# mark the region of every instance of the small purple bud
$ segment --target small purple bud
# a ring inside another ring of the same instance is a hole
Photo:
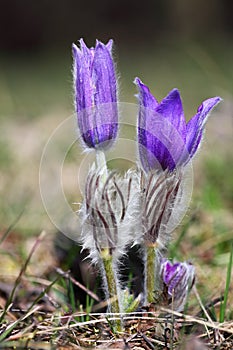
[[[100,149],[104,149],[112,144],[117,137],[118,127],[117,94],[117,85],[114,64],[111,53],[112,43],[112,39],[105,45],[97,40],[95,48],[87,48],[82,38],[80,41],[80,49],[73,43],[73,60],[74,58],[73,72],[75,103],[78,125],[83,142],[89,148]]]
[[[183,262],[177,262],[173,264],[168,260],[164,259],[161,265],[161,276],[166,290],[168,295],[167,296],[171,303],[173,295],[173,307],[178,311],[182,311],[188,295],[189,290],[191,289],[193,285],[195,280],[195,276],[194,267],[191,263]]]

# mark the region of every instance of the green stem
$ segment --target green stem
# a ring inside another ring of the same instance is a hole
[[[119,299],[118,301],[117,288],[116,277],[113,268],[113,259],[111,254],[110,253],[108,248],[104,249],[102,249],[101,256],[105,272],[107,285],[108,289],[109,298],[111,303],[111,312],[114,313],[120,314]],[[117,332],[122,330],[121,325],[121,321],[120,319],[115,321],[116,328]]]
[[[149,303],[153,303],[155,300],[155,280],[156,276],[155,271],[155,265],[156,253],[155,246],[151,245],[146,247],[147,252],[146,261],[146,272],[145,270],[146,284],[147,302]]]

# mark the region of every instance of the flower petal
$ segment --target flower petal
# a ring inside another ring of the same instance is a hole
[[[80,46],[84,59],[88,62],[89,66],[89,70],[90,68],[93,60],[94,54],[94,48],[90,48],[90,50],[86,45],[83,39],[81,38],[79,42],[80,42]]]
[[[72,47],[74,63],[73,66],[74,85],[75,95],[75,104],[77,112],[84,109],[92,106],[93,94],[93,90],[91,84],[91,78],[90,74],[89,65],[85,55],[74,43]]]
[[[116,79],[114,65],[113,60],[110,53],[112,42],[110,41],[107,46],[98,41],[97,40],[92,67],[92,72],[91,70],[93,88],[94,88],[93,96],[95,108],[95,115],[92,117],[96,127],[95,133],[97,136],[98,142],[95,141],[97,147],[102,143],[116,139],[118,128],[118,121],[117,98],[117,92]]]
[[[107,49],[109,50],[110,54],[112,53],[113,41],[111,38],[106,45]]]
[[[92,73],[92,80],[95,90],[94,94],[94,98],[95,104],[104,103],[117,102],[116,83],[116,79],[114,65],[113,61],[108,48],[103,44],[97,40],[93,62]]]
[[[196,113],[187,124],[186,129],[187,134],[186,137],[186,147],[189,154],[189,157],[192,158],[195,154],[201,142],[203,136],[204,128],[208,118],[209,114],[214,107],[222,100],[220,97],[216,97],[205,100],[201,105],[200,105]]]
[[[149,88],[136,77],[135,82],[138,87],[139,91],[138,97],[139,101],[138,134],[138,139],[140,160],[144,169],[146,172],[160,168],[172,171],[181,161],[183,157],[183,151],[185,147],[185,128],[182,104],[181,101],[178,90],[174,90],[159,104],[150,92]]]
[[[169,169],[170,171],[174,170],[176,166],[179,162],[179,158],[175,153],[176,149],[171,147],[171,143],[167,137],[165,132],[172,126],[164,125],[165,121],[158,121],[150,128],[151,132],[147,131],[150,127],[146,124],[145,128],[138,127],[138,143],[140,159],[141,163],[143,167],[146,172],[157,170],[164,170]],[[152,113],[147,111],[147,116]],[[150,124],[147,119],[148,124]]]
[[[140,105],[141,105],[152,110],[156,110],[154,109],[158,106],[158,102],[155,98],[151,93],[148,87],[144,84],[142,82],[137,76],[134,81],[139,91],[139,94],[137,95]]]
[[[117,136],[118,128],[118,123],[111,123],[101,124],[97,125],[97,121],[99,121],[101,117],[101,112],[98,108],[98,111],[88,110],[84,111],[85,116],[82,122],[82,126],[79,122],[79,126],[82,138],[85,144],[90,148],[97,148],[95,149],[108,148],[113,143]],[[105,113],[105,111],[102,112]]]
[[[149,89],[139,78],[135,78],[134,83],[137,85],[139,92],[137,96],[139,103],[138,128],[138,143],[140,159],[143,167],[146,172],[147,172],[153,169],[159,168],[162,160],[159,156],[160,151],[162,146],[160,141],[156,138],[153,132],[151,132],[155,124],[153,121],[154,119],[154,111],[158,105],[157,101],[151,93]],[[166,165],[163,166],[166,167]]]
[[[164,263],[163,272],[163,277],[164,283],[168,285],[174,276],[175,273],[180,264],[178,263],[173,264],[168,260]]]
[[[161,102],[156,109],[156,112],[160,114],[164,117],[168,119],[170,122],[180,134],[183,139],[185,140],[186,132],[186,124],[183,110],[182,101],[178,89],[174,89],[170,91],[170,92]]]

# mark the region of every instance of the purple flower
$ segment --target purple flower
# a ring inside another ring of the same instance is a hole
[[[173,295],[173,305],[175,309],[180,311],[182,310],[187,298],[189,290],[192,288],[195,279],[194,268],[192,264],[186,262],[180,263],[182,262],[177,262],[173,264],[168,260],[164,259],[161,265],[161,275],[164,286],[167,292],[167,300],[171,299]]]
[[[79,49],[74,43],[72,48],[74,61],[73,73],[75,98],[75,107],[77,115],[78,124],[82,139],[88,148],[102,149],[107,147],[116,139],[118,128],[117,95],[117,85],[114,64],[111,53],[113,41],[111,40],[105,45],[97,40],[95,48],[87,48],[82,38]]]
[[[151,93],[148,87],[142,83],[140,79],[136,77],[135,82],[139,91],[138,98],[140,107],[138,121],[138,133],[139,155],[142,166],[146,172],[160,168],[172,171],[178,166],[187,164],[197,151],[203,137],[204,127],[210,112],[221,100],[220,96],[205,100],[199,107],[196,113],[187,124],[185,120],[181,98],[178,90],[174,89],[159,103]]]

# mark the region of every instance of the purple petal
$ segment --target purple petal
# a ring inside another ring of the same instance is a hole
[[[91,84],[91,80],[89,64],[87,56],[89,55],[89,51],[82,40],[80,40],[81,51],[74,43],[72,47],[74,62],[73,74],[74,78],[75,104],[77,115],[77,119],[80,132],[85,143],[90,147],[90,141],[86,142],[86,138],[87,140],[89,136],[85,136],[91,128],[91,120],[90,109],[93,103],[93,90]]]
[[[116,83],[116,79],[114,65],[112,58],[108,49],[105,45],[98,41],[95,49],[95,53],[93,61],[92,80],[95,87],[95,91],[94,96],[95,104],[104,103],[117,102]]]
[[[160,114],[165,118],[167,118],[170,122],[180,134],[183,139],[185,140],[186,134],[186,124],[183,109],[182,103],[179,91],[177,89],[173,89],[161,102],[156,109],[156,112]]]
[[[177,263],[173,264],[169,261],[166,261],[164,265],[164,269],[163,276],[164,282],[165,284],[169,284],[169,283],[174,276],[174,275],[179,267],[180,263]]]
[[[102,148],[106,148],[110,146],[113,142],[117,136],[118,126],[119,125],[111,123],[107,124],[104,124],[92,127],[81,134],[84,142],[90,148],[97,148],[95,149]]]
[[[169,145],[167,141],[166,134],[164,134],[164,121],[157,123],[158,128],[155,130],[151,126],[151,132],[147,131],[148,127],[142,128],[138,127],[138,143],[140,159],[142,165],[145,171],[147,172],[162,168],[164,170],[168,169],[172,172],[178,163],[179,159],[175,154],[175,150]],[[151,113],[147,113],[147,115]]]
[[[186,145],[189,156],[191,158],[193,157],[199,147],[200,144],[203,137],[204,128],[208,118],[209,114],[214,107],[222,100],[220,97],[216,97],[205,100],[201,105],[200,105],[196,113],[187,124],[186,131],[187,129],[186,141]]]
[[[110,55],[112,53],[113,41],[111,38],[108,43],[106,44],[107,50],[108,48]]]
[[[172,263],[168,260],[163,263],[163,268],[162,272],[163,270],[162,276],[163,274],[163,280],[165,284],[168,284],[169,280],[170,280],[169,275],[170,277],[170,273],[172,269],[173,264],[172,266]]]
[[[146,172],[159,168],[173,170],[181,161],[183,157],[183,152],[185,144],[185,128],[183,131],[183,124],[184,120],[182,104],[177,90],[174,90],[159,104],[150,92],[149,88],[136,77],[135,82],[138,87],[139,91],[138,97],[139,101],[138,134],[138,140],[140,160],[143,167]]]
[[[160,141],[155,136],[156,130],[154,134],[152,131],[155,124],[156,123],[152,121],[157,117],[154,115],[154,111],[158,105],[157,101],[151,93],[149,89],[139,78],[135,78],[134,83],[138,86],[139,94],[137,95],[139,102],[138,130],[138,142],[140,159],[143,167],[146,172],[161,167],[166,168],[168,163],[163,162],[163,156],[161,160],[160,151],[163,146]]]
[[[186,125],[182,103],[182,101],[178,89],[172,89],[168,95],[164,98],[156,109],[156,112],[160,114],[170,123],[163,127],[167,127],[167,131],[163,133],[166,135],[167,150],[164,150],[164,158],[167,159],[172,158],[172,163],[170,160],[168,168],[172,170],[179,165],[181,165],[185,156],[185,153],[187,153],[185,145],[186,137]],[[165,144],[165,137],[163,137],[163,141]]]
[[[73,66],[74,83],[75,97],[75,103],[77,112],[83,109],[88,108],[92,106],[93,96],[93,89],[91,85],[91,77],[89,68],[89,64],[87,59],[83,52],[73,43],[72,47],[74,63]]]
[[[115,139],[117,134],[118,128],[118,121],[117,98],[117,91],[115,71],[114,67],[114,63],[109,50],[111,41],[108,48],[103,44],[101,42],[97,42],[93,63],[92,78],[93,85],[95,86],[94,101],[96,108],[95,120],[97,125],[99,140],[99,144],[107,140]]]
[[[83,39],[80,39],[80,46],[84,59],[87,61],[89,65],[89,70],[90,68],[93,60],[94,54],[94,48],[90,48],[90,50],[86,45]]]
[[[165,260],[162,264],[161,272],[163,281],[167,287],[168,288],[168,292],[171,296],[172,295],[174,291],[174,294],[175,299],[178,299],[186,293],[187,293],[189,287],[193,284],[194,278],[194,266],[189,263],[185,263],[187,262],[182,263],[178,262],[174,264],[167,260]]]
[[[158,105],[158,103],[154,96],[151,93],[148,87],[144,84],[142,82],[139,78],[136,77],[134,81],[139,91],[139,94],[137,95],[140,105],[141,105],[152,110],[156,110],[155,109]]]
[[[173,294],[173,290],[175,294],[177,289],[180,283],[180,286],[182,286],[182,289],[186,289],[186,283],[184,283],[185,280],[186,270],[183,264],[177,264],[176,266],[172,266],[174,267],[173,270],[170,275],[170,279],[168,283],[168,292],[171,296]]]

